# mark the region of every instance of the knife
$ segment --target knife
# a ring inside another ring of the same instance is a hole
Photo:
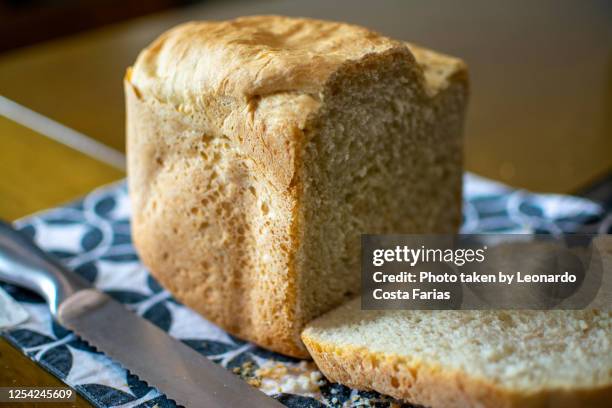
[[[26,236],[18,232],[7,223],[0,221],[0,280],[32,290],[45,299],[54,318],[63,326],[69,329],[92,346],[103,352],[150,385],[156,387],[170,399],[185,407],[283,407],[279,402],[249,385],[237,376],[203,356],[180,341],[173,338],[153,324],[128,310],[124,306],[107,295],[94,289],[88,282],[75,273],[67,269],[37,246]]]

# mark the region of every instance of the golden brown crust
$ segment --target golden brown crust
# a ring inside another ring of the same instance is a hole
[[[245,98],[283,92],[300,92],[316,94],[323,86],[329,76],[345,61],[359,59],[367,54],[381,52],[400,44],[364,28],[347,24],[317,20],[290,18],[279,16],[253,16],[218,22],[194,22],[181,25],[167,32],[141,53],[134,67],[133,83],[141,89],[149,88],[159,98],[166,101],[177,100],[181,103],[191,103],[198,106],[199,95],[222,95]]]
[[[405,43],[414,56],[417,63],[423,71],[424,75],[426,89],[430,96],[434,96],[439,92],[447,88],[454,82],[468,83],[468,73],[467,66],[462,60],[442,54],[423,48],[411,43]]]
[[[417,62],[405,45],[360,27],[340,23],[273,16],[256,16],[221,22],[201,22],[182,25],[164,34],[140,54],[134,67],[126,77],[126,90],[129,188],[132,201],[134,242],[142,260],[152,273],[176,298],[233,334],[279,352],[298,357],[308,356],[299,336],[306,321],[299,307],[295,254],[300,240],[298,171],[301,151],[309,121],[325,102],[322,98],[332,78],[339,75],[359,75],[350,67],[367,58],[373,64],[392,54],[405,58],[410,68],[419,74],[418,86],[423,87],[430,97],[454,83],[465,82],[465,66],[458,60],[418,50],[421,60]]]
[[[409,360],[401,356],[370,351],[363,347],[341,346],[324,342],[311,335],[307,328],[302,334],[303,341],[318,367],[328,379],[357,389],[374,390],[401,400],[433,408],[465,408],[472,407],[495,408],[600,408],[607,407],[612,396],[612,385],[585,389],[546,389],[527,394],[507,389],[484,378],[478,378],[464,372],[451,370],[444,367],[431,365],[417,359]]]
[[[200,107],[207,96],[230,96],[245,99],[279,93],[299,92],[315,95],[323,88],[330,75],[346,62],[358,60],[369,54],[378,54],[393,48],[408,47],[424,71],[427,78],[426,86],[431,87],[434,92],[448,85],[448,79],[459,73],[465,75],[468,71],[461,60],[440,54],[414,45],[393,40],[363,27],[342,23],[302,18],[291,18],[280,16],[250,16],[227,21],[191,22],[176,27],[163,34],[140,54],[134,66],[131,82],[142,91],[150,94],[161,101],[165,101],[186,109]]]

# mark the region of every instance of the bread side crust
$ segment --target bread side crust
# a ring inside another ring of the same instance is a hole
[[[192,238],[199,233],[190,223],[189,208],[199,205],[199,199],[195,194],[191,203],[189,196],[182,194],[173,199],[163,195],[162,191],[189,190],[191,184],[206,182],[206,176],[196,172],[185,178],[170,182],[162,178],[167,169],[155,158],[174,154],[171,149],[165,154],[161,146],[164,139],[168,145],[173,142],[167,138],[194,133],[207,134],[177,112],[142,98],[132,84],[126,81],[125,86],[128,117],[128,154],[129,186],[133,216],[132,223],[133,240],[142,261],[156,279],[180,301],[232,334],[279,352],[301,358],[309,357],[299,338],[299,328],[295,327],[296,315],[295,271],[287,261],[285,268],[270,268],[267,272],[269,279],[277,281],[277,291],[258,289],[257,277],[250,275],[248,270],[241,271],[236,256],[215,261],[213,250],[206,243],[194,244]],[[281,194],[272,189],[281,207],[278,222],[272,226],[275,231],[289,231],[296,199],[290,190]],[[230,240],[224,248],[230,254],[237,255],[241,249],[239,243]],[[172,212],[168,214],[159,213],[159,207],[169,207]],[[181,232],[186,239],[174,238],[172,230]],[[257,312],[262,310],[275,312],[274,318]],[[246,220],[235,228],[249,228]],[[241,208],[241,200],[235,200],[236,208]],[[216,216],[203,214],[203,220]],[[242,208],[247,215],[251,208]],[[202,266],[200,262],[208,262],[207,267]],[[259,302],[266,302],[263,309]]]
[[[450,370],[442,366],[428,364],[417,359],[409,360],[402,356],[370,351],[363,347],[345,346],[340,347],[334,344],[317,339],[307,327],[302,334],[302,339],[321,372],[331,381],[340,383],[353,388],[371,390],[413,403],[434,408],[463,408],[472,407],[495,408],[601,408],[608,407],[612,396],[612,385],[587,389],[544,389],[527,394],[505,388],[483,378],[478,378],[462,371]]]

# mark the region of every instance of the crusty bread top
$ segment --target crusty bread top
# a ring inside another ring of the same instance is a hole
[[[359,69],[376,64],[383,66],[399,59],[413,72],[416,83],[407,83],[406,86],[424,90],[431,98],[455,81],[464,86],[467,79],[466,68],[462,61],[387,38],[365,28],[347,24],[309,19],[274,16],[253,16],[227,21],[190,22],[176,27],[163,34],[140,54],[133,68],[127,70],[126,83],[138,97],[151,104],[166,104],[182,114],[187,122],[196,124],[199,130],[213,136],[227,136],[238,144],[245,154],[253,158],[262,173],[278,191],[288,191],[295,177],[296,162],[295,147],[302,141],[309,120],[319,109],[334,78],[359,75]]]
[[[409,50],[406,57],[413,59],[413,54],[425,72],[425,87],[435,92],[446,85],[448,78],[459,73],[465,73],[465,65],[459,60],[393,40],[362,27],[348,24],[310,19],[275,16],[254,16],[225,21],[190,22],[174,28],[163,34],[140,54],[130,76],[130,81],[140,92],[147,93],[159,100],[169,102],[177,106],[188,104],[194,106],[201,105],[197,99],[206,96],[228,96],[238,98],[248,98],[284,92],[292,92],[316,95],[330,76],[346,61],[358,60],[365,56],[399,48]]]

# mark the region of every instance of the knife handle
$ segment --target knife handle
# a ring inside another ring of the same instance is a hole
[[[90,287],[88,282],[63,266],[51,256],[43,251],[28,237],[17,231],[9,224],[0,219],[0,280],[34,291],[44,298],[48,304],[52,314],[56,315],[59,304],[77,291]]]

